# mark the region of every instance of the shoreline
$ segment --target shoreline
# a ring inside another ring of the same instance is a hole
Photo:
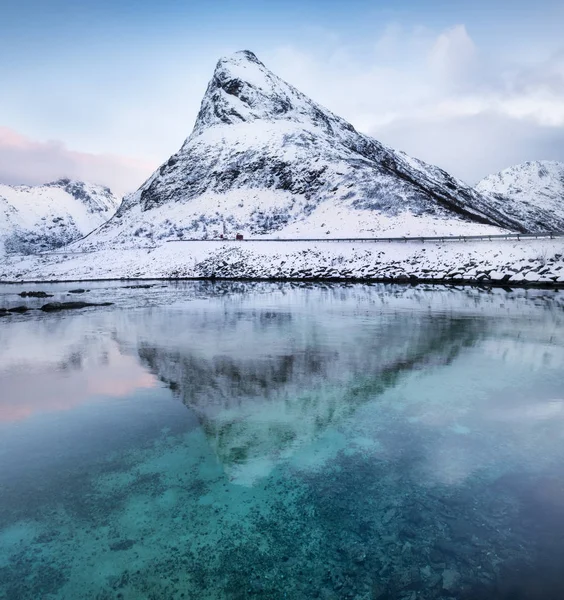
[[[114,282],[156,281],[161,282],[190,281],[225,282],[237,282],[242,283],[246,282],[283,283],[287,282],[302,283],[335,283],[403,285],[415,287],[421,285],[429,285],[453,288],[464,287],[470,287],[486,289],[493,288],[510,289],[534,289],[559,290],[564,289],[564,282],[537,282],[533,281],[521,282],[510,282],[490,281],[486,283],[477,280],[425,279],[402,278],[394,279],[388,279],[332,277],[328,278],[314,277],[291,277],[277,278],[271,277],[267,278],[253,277],[223,277],[202,276],[198,277],[145,277],[129,278],[125,277],[113,278],[83,279],[36,279],[0,280],[0,285],[7,285],[11,286],[26,285],[59,284],[65,283]]]
[[[87,253],[54,253],[26,256],[6,256],[0,266],[0,282],[8,284],[104,281],[136,281],[161,280],[350,282],[492,287],[564,289],[564,241],[560,239],[527,239],[529,240],[432,243],[336,242],[332,244],[301,242],[283,245],[249,241],[239,244],[207,241],[136,248],[113,247],[97,249]]]

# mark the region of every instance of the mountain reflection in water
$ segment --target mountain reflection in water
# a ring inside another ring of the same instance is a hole
[[[484,331],[485,322],[479,319],[466,319],[446,314],[376,314],[357,319],[354,312],[324,322],[323,317],[310,312],[276,313],[271,307],[262,310],[239,311],[234,315],[220,311],[215,315],[207,314],[205,329],[200,327],[200,315],[183,315],[183,320],[166,314],[155,320],[149,342],[139,343],[139,356],[148,369],[166,383],[183,402],[197,413],[211,445],[232,481],[251,485],[256,477],[266,475],[278,460],[286,459],[301,446],[310,444],[328,428],[338,426],[361,406],[395,385],[403,374],[432,365],[449,364],[463,348],[473,345]],[[161,346],[156,332],[161,332]]]

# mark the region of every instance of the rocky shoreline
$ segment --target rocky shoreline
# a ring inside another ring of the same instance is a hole
[[[8,258],[0,269],[0,281],[7,283],[110,280],[191,279],[337,281],[359,281],[461,285],[564,288],[564,245],[561,240],[520,240],[522,241],[419,243],[308,243],[267,244],[250,241],[238,244],[221,242],[198,242],[166,244],[157,247],[106,249],[90,253],[46,254],[37,256]]]
[[[370,281],[380,283],[411,283],[504,286],[545,287],[564,288],[564,262],[560,254],[544,262],[532,261],[517,265],[510,264],[497,268],[485,267],[473,262],[449,269],[437,268],[419,268],[419,265],[407,265],[394,261],[382,265],[350,263],[342,265],[341,268],[321,263],[312,267],[297,268],[293,265],[267,266],[257,266],[248,261],[243,260],[232,263],[225,261],[218,261],[217,257],[199,266],[202,272],[201,278],[218,279],[261,280],[279,280]]]

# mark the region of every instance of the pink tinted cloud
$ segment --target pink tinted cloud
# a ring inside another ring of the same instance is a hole
[[[63,142],[56,140],[44,142],[33,140],[9,128],[0,126],[0,183],[33,185],[45,183],[63,177],[67,177],[108,186],[118,196],[137,189],[158,165],[148,161],[129,157],[106,154],[91,154],[68,149]]]

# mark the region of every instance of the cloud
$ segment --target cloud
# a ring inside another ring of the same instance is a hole
[[[324,29],[313,33],[308,41],[282,46],[268,44],[250,45],[270,69],[321,104],[348,120],[359,130],[422,159],[450,170],[453,174],[470,183],[521,160],[548,159],[564,161],[564,46],[560,38],[538,42],[517,37],[495,41],[474,37],[472,27],[456,22],[444,29],[388,23],[379,35],[359,35],[353,42]],[[84,65],[63,72],[59,87],[45,81],[45,90],[59,90],[53,97],[22,92],[22,85],[12,85],[11,110],[2,108],[14,130],[0,129],[0,181],[15,183],[38,183],[64,175],[101,182],[120,193],[137,188],[152,171],[178,149],[190,130],[217,57],[237,49],[217,44],[196,56],[182,48],[165,55],[152,52],[134,64],[120,62],[113,71],[106,63],[80,86],[75,85]],[[40,142],[27,139],[16,131],[38,131],[37,137],[59,136],[75,148],[87,148],[91,153],[71,151],[61,142]],[[122,78],[126,64],[129,77]]]
[[[472,183],[491,173],[521,161],[539,159],[564,160],[564,47],[553,46],[544,54],[535,51],[527,63],[509,60],[494,48],[479,46],[463,23],[435,33],[424,27],[406,28],[393,23],[369,45],[346,46],[341,43],[321,53],[292,47],[279,48],[266,57],[268,66],[316,100],[347,119],[359,130],[422,159],[441,166],[467,182]]]
[[[377,136],[383,143],[395,147],[432,164],[435,164],[473,185],[488,174],[496,172],[512,165],[539,159],[564,161],[564,128],[544,126],[527,119],[516,119],[498,112],[485,110],[472,114],[453,114],[443,116],[399,119],[379,128]]]
[[[157,165],[149,161],[108,154],[92,154],[70,150],[60,141],[52,141],[42,142],[33,140],[11,129],[0,126],[0,182],[11,184],[25,184],[32,185],[45,183],[63,177],[68,177],[108,186],[119,196],[135,189],[150,175]]]
[[[477,50],[464,25],[457,25],[441,33],[437,38],[428,53],[428,61],[431,72],[447,87],[458,86],[466,87],[470,81],[474,79],[474,71],[477,65]]]

